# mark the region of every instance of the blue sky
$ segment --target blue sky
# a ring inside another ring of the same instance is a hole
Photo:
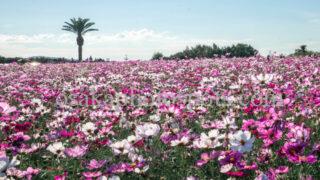
[[[216,43],[222,46],[240,42],[252,44],[263,54],[267,54],[271,51],[288,54],[301,44],[307,44],[310,49],[320,50],[320,0],[314,0],[303,1],[299,0],[160,0],[121,0],[115,1],[98,0],[0,0],[0,55],[11,56],[32,56],[37,55],[54,56],[77,57],[75,35],[60,31],[64,21],[72,17],[86,17],[95,22],[100,31],[85,35],[84,58],[88,56],[117,59],[121,59],[127,54],[129,58],[135,59],[139,58],[144,59],[150,58],[155,51],[162,51],[165,55],[184,49],[187,45],[191,46],[199,43],[206,44]]]

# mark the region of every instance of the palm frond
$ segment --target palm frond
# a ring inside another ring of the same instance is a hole
[[[98,29],[90,28],[91,29],[87,29],[81,34],[84,34],[88,32],[94,31],[98,31]]]
[[[96,23],[93,22],[89,22],[85,24],[84,28],[87,29],[94,25]]]
[[[65,22],[65,25],[63,25],[62,30],[63,30],[79,34],[83,35],[84,34],[91,31],[96,31],[99,29],[91,28],[91,27],[96,24],[94,22],[90,22],[90,19],[86,18],[82,18],[78,17],[79,18],[72,18],[71,17],[70,22]]]

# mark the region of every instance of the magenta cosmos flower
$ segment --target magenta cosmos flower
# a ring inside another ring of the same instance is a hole
[[[280,156],[288,158],[288,162],[289,161],[293,163],[307,163],[312,164],[316,162],[317,162],[317,157],[314,155],[303,155],[304,149],[306,145],[307,144],[299,143],[294,143],[288,142],[284,144],[284,145],[278,152]]]

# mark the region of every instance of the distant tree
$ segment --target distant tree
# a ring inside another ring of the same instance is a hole
[[[152,57],[152,60],[159,60],[163,58],[164,57],[162,53],[160,52],[155,52]]]
[[[302,45],[301,44],[300,49],[302,53],[306,53],[307,51],[307,45]]]
[[[6,58],[0,55],[0,63],[5,63],[6,62]]]
[[[296,56],[310,56],[318,53],[316,52],[315,52],[307,50],[307,45],[301,45],[299,49],[296,49],[294,54],[291,55]]]
[[[221,56],[221,52],[222,53],[220,48],[214,43],[212,46],[212,57],[217,56]]]
[[[244,44],[239,43],[241,44],[232,45],[231,47],[227,47],[225,50],[225,54],[229,54],[230,57],[250,57],[255,55],[259,52],[250,45]]]
[[[91,27],[95,24],[94,22],[90,22],[90,19],[84,18],[85,19],[81,18],[75,19],[77,18],[73,18],[69,20],[72,22],[65,22],[65,26],[64,24],[62,30],[68,31],[77,34],[77,39],[76,39],[78,47],[78,57],[79,61],[82,61],[82,47],[84,43],[84,40],[83,35],[88,32],[94,31],[98,31],[99,30]]]

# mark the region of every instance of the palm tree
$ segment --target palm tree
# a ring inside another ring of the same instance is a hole
[[[79,17],[78,19],[74,18],[70,19],[71,22],[65,22],[65,25],[63,25],[62,30],[63,30],[75,33],[77,34],[77,39],[76,39],[78,47],[78,55],[79,61],[82,61],[82,47],[84,43],[83,35],[88,32],[93,31],[98,31],[98,29],[92,28],[91,27],[96,23],[92,22],[88,22],[90,21],[90,19],[84,18],[84,19]]]
[[[301,45],[300,47],[300,51],[304,54],[306,54],[307,50],[306,52],[307,46],[308,45]]]

